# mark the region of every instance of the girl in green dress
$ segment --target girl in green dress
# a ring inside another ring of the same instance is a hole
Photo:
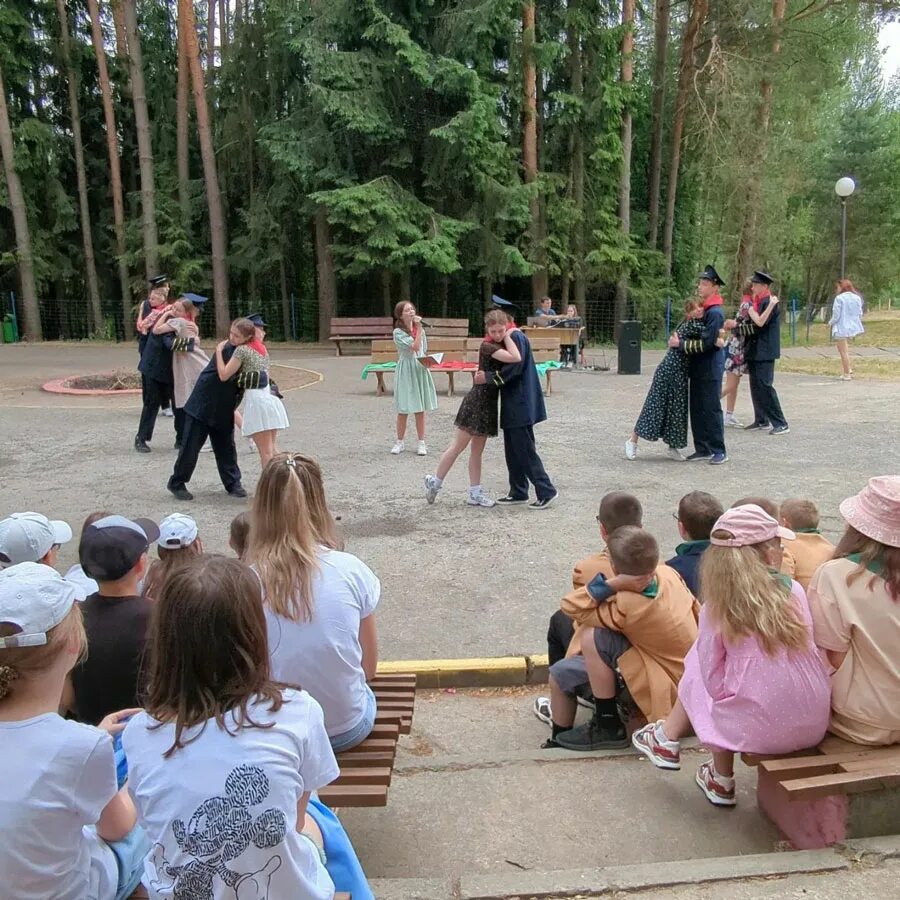
[[[425,412],[437,409],[437,396],[431,372],[417,360],[427,355],[427,341],[421,317],[417,315],[414,305],[407,301],[402,301],[395,306],[393,338],[398,354],[398,363],[395,372],[394,398],[397,411],[396,435],[397,439],[391,451],[395,455],[403,452],[405,448],[404,441],[409,414],[414,414],[418,441],[417,455],[424,456],[428,453],[425,438]]]

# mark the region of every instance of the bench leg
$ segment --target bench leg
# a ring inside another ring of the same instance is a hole
[[[336,352],[336,356],[340,357],[342,355],[341,342],[342,341],[339,340],[335,341]]]
[[[376,388],[376,396],[380,396],[385,394],[386,390],[384,379],[384,372],[378,371],[374,374],[376,374],[377,383]]]
[[[452,398],[454,395],[454,377],[455,373],[452,371],[448,371],[448,398]]]
[[[552,393],[552,385],[551,378],[553,370],[548,368],[545,373],[546,388],[545,393],[546,396],[550,396]]]

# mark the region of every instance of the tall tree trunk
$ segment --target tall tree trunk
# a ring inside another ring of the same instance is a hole
[[[284,256],[286,248],[282,245],[282,254],[279,260],[279,277],[281,298],[282,320],[284,340],[288,341],[292,339],[291,321],[290,298],[287,283],[287,274]]]
[[[216,162],[205,92],[205,87],[192,0],[178,0],[179,17],[183,19],[183,26],[190,71],[206,190],[210,223],[215,317],[217,336],[227,337],[229,321],[229,307],[225,225],[218,179]]]
[[[584,305],[586,293],[584,229],[585,231],[585,177],[583,115],[579,114],[572,127],[571,140],[571,183],[572,199],[576,212],[572,246],[573,264],[571,276],[574,284],[574,301],[581,315],[585,314]],[[583,56],[578,18],[581,10],[581,0],[569,0],[568,8],[570,16],[567,29],[567,41],[569,50],[570,86],[572,94],[582,100],[584,91],[583,78]]]
[[[226,0],[218,0],[220,43],[223,56],[229,42],[228,25]]]
[[[673,246],[674,218],[677,195],[684,126],[694,67],[694,58],[699,32],[707,17],[709,8],[709,0],[690,0],[690,10],[682,40],[676,98],[672,129],[672,146],[668,178],[666,213],[664,225],[663,244],[666,274],[671,276]]]
[[[621,136],[622,144],[622,161],[619,191],[619,217],[623,240],[626,246],[630,238],[632,127],[632,116],[630,106],[630,95],[626,93],[622,116]],[[634,34],[633,30],[635,9],[634,0],[622,0],[622,22],[624,30],[621,46],[621,81],[626,92],[629,91],[633,78],[633,64]],[[623,264],[616,289],[615,314],[615,328],[626,317],[628,290],[628,269]]]
[[[747,184],[753,183],[753,188],[748,187],[745,197],[741,227],[739,235],[734,274],[732,281],[732,293],[739,298],[742,284],[752,269],[757,224],[760,206],[760,196],[758,181],[764,169],[768,150],[773,96],[772,71],[781,52],[783,23],[786,9],[786,0],[772,0],[771,42],[769,54],[761,63],[760,97],[757,109],[756,124],[753,134],[753,139],[749,144],[752,154],[749,162]]]
[[[63,65],[66,75],[72,127],[82,239],[85,261],[85,270],[90,306],[90,316],[93,333],[99,333],[104,325],[91,229],[91,217],[89,208],[78,96],[78,76],[72,64],[69,28],[65,0],[56,0],[56,6],[60,28],[60,47]]]
[[[135,0],[121,0],[126,34],[130,81],[135,116],[139,161],[141,188],[142,226],[146,275],[148,279],[159,273],[158,238],[155,210],[155,178],[149,119],[144,78],[142,54],[138,28]]]
[[[655,7],[654,40],[654,61],[652,89],[651,129],[650,142],[648,224],[648,244],[651,249],[655,249],[658,241],[660,188],[661,178],[665,99],[670,12],[670,0],[656,0]]]
[[[386,267],[380,271],[380,277],[382,296],[382,316],[388,316],[392,315],[393,308],[392,289],[392,273]]]
[[[525,183],[530,184],[536,183],[538,170],[537,133],[537,72],[534,48],[536,37],[535,0],[523,0],[522,11],[523,33],[523,165]],[[540,306],[540,299],[547,293],[548,277],[541,248],[540,223],[540,199],[536,193],[529,202],[531,243],[535,261],[539,268],[532,274],[532,307]]]
[[[29,340],[41,341],[43,336],[36,290],[29,228],[25,203],[20,181],[15,168],[13,135],[8,111],[2,69],[0,69],[0,153],[3,161],[10,207],[12,215],[17,249],[17,260],[20,278],[23,303],[24,321],[23,335]]]
[[[190,204],[189,131],[190,70],[184,21],[180,3],[176,12],[177,52],[176,119],[176,151],[179,206],[181,211],[182,225],[186,235],[190,234],[191,213]]]
[[[91,24],[92,40],[97,61],[99,82],[103,106],[110,168],[111,189],[116,243],[116,252],[122,307],[124,332],[126,340],[134,338],[134,318],[132,310],[131,294],[126,256],[124,209],[120,160],[114,107],[98,4],[98,0],[88,0],[88,7]]]
[[[111,0],[110,4],[111,8],[114,27],[116,46],[116,54],[117,58],[127,65],[128,53],[128,47],[124,14],[123,5],[124,0]],[[125,96],[131,98],[130,85],[124,85],[122,91]]]
[[[318,307],[318,341],[325,341],[330,332],[330,319],[336,315],[336,283],[333,258],[331,248],[330,229],[326,207],[319,205],[316,210],[314,219]]]
[[[216,0],[207,0],[207,70],[211,85],[212,81],[212,75],[215,64],[215,38],[216,16]]]
[[[438,296],[440,303],[440,314],[442,318],[448,318],[449,294],[449,289],[450,281],[449,276],[442,274],[439,279],[438,288]]]

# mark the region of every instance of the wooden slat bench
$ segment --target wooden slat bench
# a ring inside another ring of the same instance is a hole
[[[826,847],[853,838],[900,833],[900,745],[885,747],[865,747],[829,735],[814,749],[780,757],[761,757],[745,754],[741,757],[746,764],[756,766],[758,771],[757,794],[758,805],[797,849],[814,849]]]
[[[482,338],[429,338],[428,353],[444,353],[441,364],[430,367],[432,374],[446,374],[448,378],[447,397],[453,397],[455,393],[455,379],[457,375],[468,375],[474,381]],[[398,354],[392,340],[373,340],[371,364],[363,369],[362,377],[365,381],[370,372],[376,376],[376,397],[386,394],[385,376],[393,373]],[[558,338],[541,336],[531,339],[533,358],[545,380],[545,393],[549,396],[552,392],[552,374],[558,362],[560,344]],[[385,366],[385,368],[372,368],[376,366]]]
[[[350,750],[340,753],[337,757],[341,772],[337,780],[319,792],[321,801],[332,807],[380,807],[386,805],[399,736],[410,733],[415,701],[416,675],[378,675],[370,685],[376,697],[377,705],[376,722],[373,731],[365,741]]]
[[[337,356],[342,356],[342,343],[347,342],[366,342],[378,340],[389,340],[392,346],[393,321],[392,317],[364,317],[360,318],[331,318],[330,323],[330,333],[329,340],[335,344]],[[429,325],[427,333],[430,344],[432,338],[444,338],[448,337],[464,339],[468,336],[468,319],[458,319],[426,318]]]

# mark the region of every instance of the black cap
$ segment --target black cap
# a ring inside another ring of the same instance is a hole
[[[767,273],[762,271],[756,270],[751,277],[750,281],[753,284],[771,285],[775,279]]]
[[[130,520],[120,515],[112,515],[99,520],[84,529],[79,546],[79,558],[85,573],[99,582],[117,580],[125,576],[136,564],[142,555],[148,551],[150,544],[159,538],[159,530],[156,524],[148,519]]]
[[[185,299],[188,300],[196,306],[201,307],[208,301],[208,297],[189,292],[181,293],[181,299]]]
[[[253,323],[255,327],[262,328],[267,328],[267,323],[265,322],[261,313],[253,313],[247,315],[246,318]]]
[[[168,274],[162,274],[155,276],[148,279],[149,284],[154,287],[159,287],[163,285],[168,283],[169,279]]]
[[[504,311],[508,311],[514,307],[514,304],[507,300],[497,295],[492,295],[491,304],[493,308],[500,309]]]
[[[719,286],[724,286],[725,282],[721,279],[714,266],[710,264],[706,266],[703,272],[697,278],[701,280],[707,280]]]

